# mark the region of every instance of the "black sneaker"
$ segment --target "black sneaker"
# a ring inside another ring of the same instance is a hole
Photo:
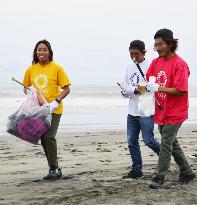
[[[47,175],[43,177],[43,180],[58,179],[60,179],[62,176],[62,172],[60,168],[56,169],[50,169],[48,174]]]
[[[139,171],[131,170],[128,174],[123,176],[122,179],[132,178],[133,179],[139,178],[143,176],[143,175],[142,171]]]
[[[193,180],[196,176],[195,173],[190,174],[188,175],[181,173],[180,173],[179,177],[176,181],[176,182],[183,183],[188,183]]]
[[[161,188],[164,183],[164,179],[158,178],[160,177],[155,176],[151,181],[149,185],[149,188],[156,189],[157,189]]]
[[[62,172],[61,168],[58,168],[58,174],[59,178],[62,178]]]

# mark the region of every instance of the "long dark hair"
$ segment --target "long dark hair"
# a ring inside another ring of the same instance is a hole
[[[169,47],[171,45],[170,50],[173,54],[177,49],[178,45],[178,39],[169,39],[171,40],[163,38],[162,38]]]
[[[37,49],[40,43],[41,44],[42,43],[46,45],[49,51],[49,61],[53,61],[53,52],[50,44],[47,40],[43,39],[44,40],[41,40],[38,42],[37,43],[35,46],[33,53],[33,56],[32,65],[38,63],[39,61],[39,60],[36,53]]]

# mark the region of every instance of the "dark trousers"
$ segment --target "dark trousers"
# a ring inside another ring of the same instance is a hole
[[[158,162],[157,167],[157,171],[156,175],[160,178],[164,179],[170,165],[171,157],[172,155],[179,168],[181,173],[182,172],[184,174],[190,174],[193,172],[192,171],[188,163],[183,151],[180,146],[177,139],[177,133],[179,129],[181,126],[181,124],[166,124],[164,125],[159,125],[159,131],[161,135],[161,144]]]
[[[59,124],[61,116],[61,114],[52,114],[52,117],[51,126],[47,131],[41,138],[41,143],[43,147],[48,163],[49,167],[52,168],[58,168],[57,153],[57,143],[55,138]]]

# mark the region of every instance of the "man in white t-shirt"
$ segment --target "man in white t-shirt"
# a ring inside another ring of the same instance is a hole
[[[138,104],[139,98],[141,94],[138,90],[139,83],[145,82],[145,81],[136,64],[138,64],[145,75],[150,64],[145,60],[145,45],[143,41],[137,40],[133,40],[130,44],[129,50],[132,61],[131,62],[126,69],[124,82],[126,86],[122,92],[123,97],[129,98],[128,114],[127,119],[127,134],[128,146],[130,153],[132,161],[132,168],[128,174],[122,177],[123,179],[128,178],[138,178],[143,176],[142,169],[143,168],[142,161],[141,153],[139,143],[139,134],[141,130],[143,140],[145,144],[150,148],[158,155],[160,150],[160,145],[158,141],[154,137],[154,116],[152,115],[145,117],[140,114],[138,110]]]

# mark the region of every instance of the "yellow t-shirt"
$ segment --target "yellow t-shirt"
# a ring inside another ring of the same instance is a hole
[[[62,88],[67,85],[71,84],[69,79],[63,68],[59,65],[53,61],[52,61],[48,64],[43,66],[38,63],[28,67],[25,73],[23,81],[23,84],[28,87],[33,86],[37,89],[41,91],[46,99],[49,103],[53,101],[56,97],[58,97],[61,91],[60,87],[61,88]],[[58,114],[62,114],[63,110],[63,103],[61,102],[59,106],[54,112],[54,113]]]

